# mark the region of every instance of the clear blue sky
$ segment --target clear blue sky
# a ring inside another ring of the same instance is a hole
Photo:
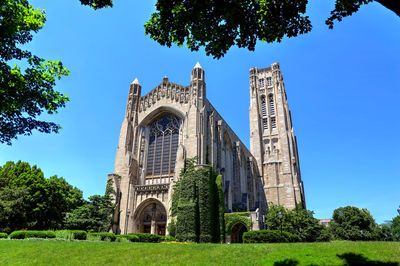
[[[71,75],[57,83],[57,89],[69,95],[71,100],[59,114],[46,118],[61,124],[64,129],[58,134],[47,135],[36,133],[29,137],[22,136],[10,146],[0,144],[0,162],[23,160],[40,167],[47,177],[57,174],[84,191],[84,197],[104,193],[107,174],[113,172],[120,127],[124,115],[129,85],[137,76],[141,84],[143,95],[151,90],[166,76],[173,82],[188,86],[190,79],[190,71],[198,60],[206,72],[207,97],[243,141],[249,147],[249,86],[248,75],[250,67],[265,67],[274,62],[280,62],[293,118],[294,129],[298,139],[300,161],[308,209],[314,210],[316,218],[329,218],[336,207],[351,205],[368,209],[379,223],[393,218],[400,203],[400,142],[399,138],[400,90],[400,18],[378,4],[365,5],[357,14],[337,24],[334,30],[329,30],[324,22],[333,6],[333,0],[326,1],[310,0],[308,12],[314,25],[312,33],[275,44],[260,43],[252,53],[244,49],[232,48],[224,58],[217,60],[207,57],[203,51],[192,53],[187,48],[162,47],[144,35],[144,24],[154,10],[154,1],[115,0],[115,8],[95,11],[80,5],[79,0],[33,0],[31,4],[46,10],[48,21],[28,46],[36,54],[47,59],[59,59],[70,69]]]

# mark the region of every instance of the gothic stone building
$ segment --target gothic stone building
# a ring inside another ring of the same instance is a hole
[[[278,62],[265,69],[250,68],[250,111],[251,153],[206,98],[205,72],[197,62],[191,73],[190,86],[184,86],[172,83],[165,76],[159,85],[147,94],[141,97],[141,87],[137,79],[130,85],[125,116],[121,128],[114,173],[107,178],[114,180],[114,187],[117,192],[117,208],[116,215],[118,223],[113,230],[118,233],[144,232],[163,235],[166,233],[166,226],[171,217],[169,216],[174,180],[178,179],[186,158],[197,157],[197,163],[200,167],[209,162],[222,177],[225,196],[226,210],[230,212],[237,209],[250,211],[254,227],[247,230],[259,229],[262,225],[262,212],[266,207],[267,200],[291,208],[305,200],[300,175],[296,141],[294,136],[282,78]]]

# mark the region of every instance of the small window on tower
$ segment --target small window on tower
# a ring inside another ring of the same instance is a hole
[[[269,103],[270,115],[273,116],[275,115],[275,108],[274,103],[273,96],[272,93],[269,97]]]
[[[277,119],[273,118],[271,120],[271,126],[272,128],[276,128],[276,120]]]
[[[259,79],[259,87],[262,88],[264,87],[264,79],[262,78],[263,79]]]
[[[267,86],[272,86],[272,78],[271,77],[267,77],[266,79],[267,83]]]
[[[268,130],[268,119],[264,119],[263,122],[263,128],[264,130]]]
[[[264,118],[267,117],[266,103],[265,98],[264,96],[262,99],[262,115]]]

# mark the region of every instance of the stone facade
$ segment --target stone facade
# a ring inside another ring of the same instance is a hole
[[[141,87],[137,79],[130,85],[125,116],[121,128],[115,163],[115,172],[107,177],[114,180],[114,187],[117,192],[114,232],[121,233],[145,232],[162,235],[166,233],[168,223],[171,219],[170,212],[174,181],[178,179],[186,158],[196,157],[198,165],[212,164],[218,173],[222,175],[226,207],[228,212],[237,210],[250,211],[250,216],[253,221],[253,227],[240,230],[257,230],[262,228],[262,211],[266,209],[267,201],[292,209],[300,203],[305,206],[303,185],[301,179],[296,140],[294,135],[282,77],[278,62],[265,69],[250,68],[250,137],[251,153],[244,145],[211,104],[206,97],[205,72],[197,62],[191,73],[190,86],[184,86],[172,83],[165,76],[159,85],[147,94],[141,97]]]
[[[257,162],[264,187],[265,195],[268,201],[277,205],[281,205],[289,209],[294,209],[299,203],[305,207],[305,201],[303,185],[300,172],[300,167],[296,137],[295,137],[283,79],[278,62],[269,67],[261,69],[255,68],[250,68],[250,106],[249,110],[250,122],[250,149]]]
[[[197,165],[212,164],[217,172],[222,175],[226,206],[227,211],[237,210],[250,211],[255,221],[252,229],[259,229],[262,225],[262,216],[259,212],[266,209],[266,201],[263,181],[257,157],[253,156],[215,109],[206,97],[205,72],[197,62],[191,73],[191,79],[189,87],[172,83],[165,76],[159,85],[146,95],[141,96],[141,87],[137,78],[130,86],[125,116],[122,123],[117,151],[114,174],[109,175],[109,179],[113,179],[115,188],[117,192],[117,209],[114,220],[119,222],[113,229],[116,233],[148,232],[162,235],[166,233],[166,225],[171,220],[170,213],[171,202],[174,181],[179,178],[179,173],[184,164],[184,159],[197,157]]]

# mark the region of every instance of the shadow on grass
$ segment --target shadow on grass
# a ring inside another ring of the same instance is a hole
[[[337,254],[337,257],[344,260],[346,266],[365,265],[373,265],[392,266],[399,266],[399,263],[395,262],[390,262],[374,261],[369,259],[361,254],[349,253],[345,253],[341,254]]]
[[[276,266],[297,266],[299,263],[299,261],[291,259],[286,259],[284,260],[275,262],[273,265]]]

